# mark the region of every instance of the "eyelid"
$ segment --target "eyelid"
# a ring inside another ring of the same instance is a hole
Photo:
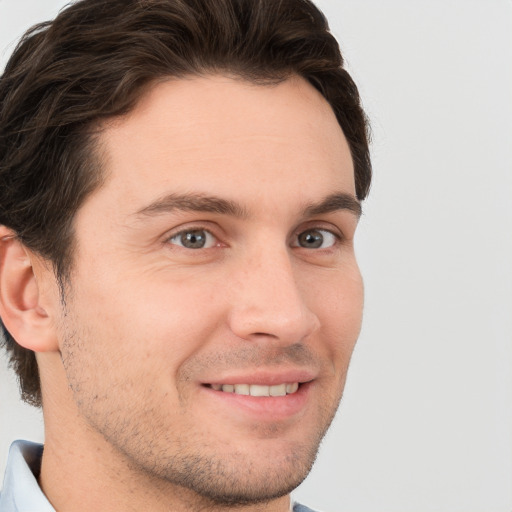
[[[214,231],[218,231],[211,226],[207,226],[208,223],[201,222],[197,224],[193,222],[181,225],[165,233],[163,237],[163,243],[179,247],[183,247],[180,244],[171,243],[171,240],[176,237],[185,232],[198,231],[204,231],[210,235],[215,239],[217,243],[213,247],[222,243],[220,236]]]
[[[329,227],[316,223],[310,226],[303,226],[295,231],[293,237],[291,245],[293,248],[304,249],[307,251],[329,251],[334,249],[340,245],[344,238],[341,230],[332,225]],[[308,232],[314,232],[312,231],[322,232],[331,236],[334,238],[333,243],[326,247],[307,247],[300,244],[298,240],[301,235]]]
[[[190,229],[179,232],[170,238],[169,241],[172,245],[176,245],[184,248],[193,250],[208,249],[218,245],[216,242],[216,238],[210,231],[202,229]],[[187,247],[181,239],[184,234],[189,234],[192,233],[200,233],[204,234],[204,246],[196,247]]]
[[[312,221],[299,226],[294,232],[294,236],[300,235],[306,231],[310,231],[315,230],[328,232],[335,236],[340,241],[346,238],[343,230],[337,225],[330,222],[318,221]]]

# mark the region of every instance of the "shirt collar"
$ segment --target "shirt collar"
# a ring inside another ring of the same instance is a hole
[[[42,445],[36,443],[25,441],[15,441],[11,446],[4,479],[4,483],[0,499],[0,511],[5,512],[55,512],[55,510],[51,505],[41,490],[34,475],[39,472],[43,447]]]

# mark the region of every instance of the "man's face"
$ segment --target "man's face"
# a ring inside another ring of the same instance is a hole
[[[155,86],[129,116],[109,124],[100,137],[107,180],[80,208],[75,221],[77,246],[71,283],[60,325],[62,359],[84,431],[96,433],[143,474],[189,489],[220,502],[269,499],[289,492],[305,477],[341,397],[349,361],[361,325],[362,284],[352,245],[357,222],[353,169],[348,145],[329,105],[314,88],[301,79],[292,79],[275,86],[254,85],[238,80],[217,76],[165,82]]]

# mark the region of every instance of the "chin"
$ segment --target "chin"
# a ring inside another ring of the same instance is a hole
[[[211,465],[207,471],[200,474],[196,471],[189,473],[181,484],[210,503],[226,506],[240,506],[268,502],[287,495],[300,485],[309,473],[316,457],[316,453],[305,456],[291,455],[284,460],[268,459],[263,463],[254,463],[250,464],[237,461],[236,456],[230,464],[217,464],[213,473]]]
[[[177,486],[204,502],[205,506],[239,506],[269,502],[289,494],[307,477],[315,460],[319,443],[287,443],[286,449],[283,445],[278,449],[274,442],[266,446],[266,440],[261,439],[261,450],[248,449],[242,450],[227,446],[224,451],[220,445],[216,450],[209,449],[208,453],[194,454],[175,453],[166,464],[164,460],[159,460],[159,467],[151,467],[153,476],[158,476],[162,483]]]

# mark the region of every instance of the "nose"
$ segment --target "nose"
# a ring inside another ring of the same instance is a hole
[[[310,294],[305,286],[301,288],[300,271],[295,269],[287,250],[284,248],[280,251],[260,251],[249,261],[245,261],[232,280],[234,290],[229,317],[230,328],[237,337],[251,341],[270,339],[277,343],[284,345],[298,343],[316,331],[320,325],[319,317],[310,309],[313,289]]]

